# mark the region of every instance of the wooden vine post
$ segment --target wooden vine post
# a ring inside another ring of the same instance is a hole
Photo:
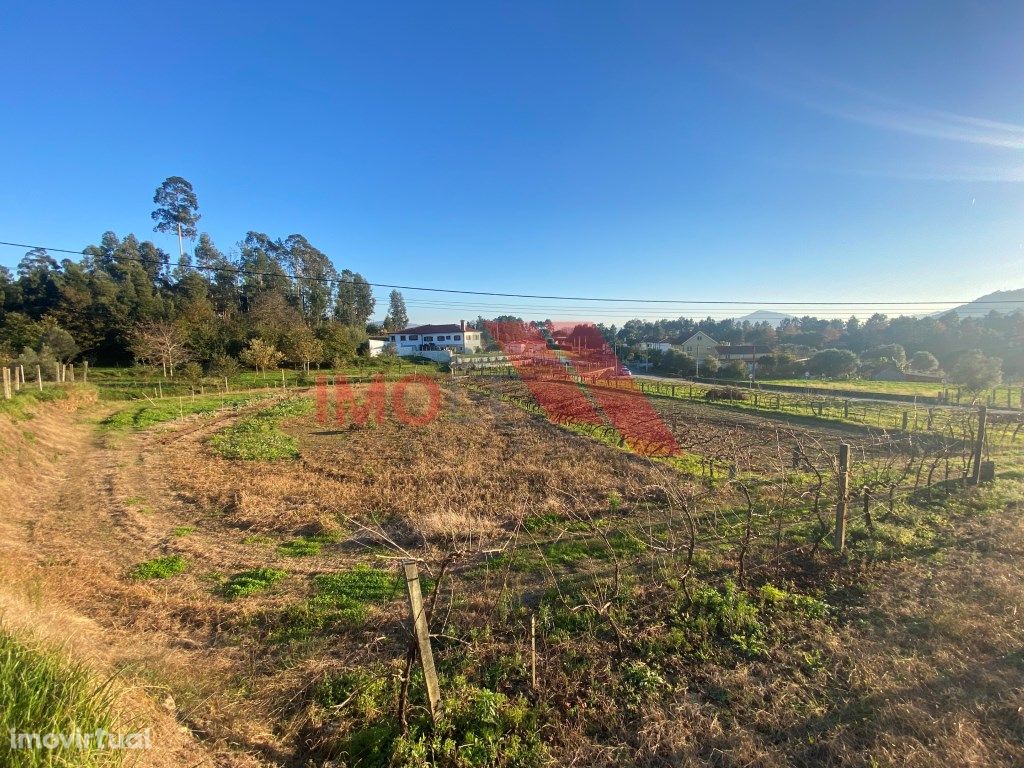
[[[982,460],[986,434],[987,408],[984,404],[979,406],[978,419],[978,429],[973,454],[973,458],[971,482],[972,485],[977,485],[981,482]]]
[[[41,366],[37,364],[36,369],[36,376],[37,380],[38,388],[41,392],[43,389],[43,382],[41,370]]]
[[[440,697],[439,684],[432,653],[428,624],[423,602],[417,564],[412,560],[403,562],[404,573],[406,581],[411,621],[425,682],[429,708],[432,720],[436,723],[440,710]]]
[[[836,510],[834,545],[836,552],[841,554],[845,548],[845,541],[848,505],[849,505],[849,483],[850,469],[849,465],[850,445],[846,443],[842,443],[839,448],[838,469],[838,500]]]
[[[3,380],[3,395],[5,399],[10,400],[12,397],[10,377],[10,369],[5,365],[2,370]]]
[[[534,691],[537,687],[536,643],[536,613],[531,613],[530,625],[531,643],[531,686]]]

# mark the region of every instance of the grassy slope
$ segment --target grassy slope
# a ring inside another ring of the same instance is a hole
[[[0,677],[4,682],[0,687],[0,721],[4,729],[0,745],[0,762],[9,768],[33,768],[45,766],[73,766],[77,768],[95,768],[120,765],[124,753],[112,750],[80,749],[11,749],[8,733],[10,727],[21,733],[55,734],[91,733],[100,728],[117,731],[112,710],[114,694],[111,688],[98,679],[86,668],[35,642],[23,634],[17,634],[0,625]]]

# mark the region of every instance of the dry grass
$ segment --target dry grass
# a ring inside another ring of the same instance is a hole
[[[121,670],[132,706],[158,729],[159,754],[145,756],[150,765],[287,766],[323,759],[322,746],[362,726],[351,708],[327,711],[315,701],[318,682],[345,670],[399,670],[406,643],[403,601],[366,602],[353,622],[330,622],[299,640],[275,641],[285,617],[315,614],[318,574],[345,572],[358,563],[391,569],[400,550],[410,551],[435,568],[443,551],[500,548],[512,541],[540,568],[514,579],[500,559],[485,567],[469,557],[443,585],[437,656],[442,673],[524,697],[543,714],[542,735],[554,764],[596,766],[1023,765],[1024,629],[1016,617],[1024,595],[1024,535],[1015,508],[990,516],[952,516],[941,553],[876,563],[857,560],[806,574],[805,584],[836,607],[828,617],[766,612],[765,650],[747,657],[722,637],[699,653],[665,645],[666,621],[682,597],[679,585],[663,573],[649,581],[633,570],[610,612],[564,611],[550,593],[556,583],[570,602],[599,604],[612,560],[576,559],[576,540],[561,528],[553,536],[566,566],[554,582],[535,552],[551,545],[551,532],[522,526],[525,518],[571,520],[599,542],[605,520],[639,518],[668,499],[710,493],[708,486],[666,467],[560,428],[509,405],[449,391],[442,419],[422,427],[322,425],[310,414],[281,424],[299,445],[299,459],[256,463],[224,459],[209,448],[208,439],[238,416],[191,419],[137,435],[102,438],[56,410],[15,425],[0,418],[0,493],[23,500],[0,524],[0,599],[11,622],[53,638],[75,637],[68,649],[104,670]],[[775,427],[695,406],[677,415],[676,433],[722,446],[784,445]],[[523,664],[530,613],[543,604],[556,612],[539,630],[540,691],[530,692]],[[138,563],[176,554],[190,563],[186,572],[147,583],[131,578]],[[230,578],[265,567],[287,574],[263,589],[231,599],[226,594]],[[296,538],[320,543],[317,554],[290,558],[276,546]],[[726,559],[710,563],[708,572],[735,565]],[[814,435],[824,445],[839,433]],[[729,504],[736,495],[713,488]]]

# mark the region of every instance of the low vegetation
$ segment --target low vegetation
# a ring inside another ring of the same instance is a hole
[[[265,568],[257,568],[238,573],[229,578],[224,586],[224,594],[230,598],[237,598],[256,594],[269,589],[272,585],[285,578],[287,574],[284,570],[263,567]]]
[[[76,733],[93,734],[99,729],[115,731],[115,691],[110,682],[99,679],[86,667],[22,634],[0,624],[0,718],[4,731],[0,744],[0,763],[9,768],[41,768],[55,766],[72,766],[76,768],[112,768],[121,764],[124,752],[117,750],[57,746],[53,749],[17,747],[12,741],[18,733],[39,738],[50,733],[72,738]]]
[[[171,397],[146,401],[123,408],[102,420],[102,425],[113,430],[135,429],[139,430],[194,414],[209,414],[228,406],[241,406],[253,401],[253,396],[249,394],[215,395],[193,398],[180,397],[176,398]]]
[[[181,573],[187,569],[188,564],[185,558],[179,555],[170,555],[149,560],[138,564],[132,572],[133,579],[141,580],[166,579]]]
[[[282,431],[278,425],[285,419],[308,413],[313,405],[308,398],[297,398],[284,401],[243,419],[215,435],[211,439],[211,445],[215,451],[226,458],[249,460],[270,460],[296,458],[299,454],[296,439]]]

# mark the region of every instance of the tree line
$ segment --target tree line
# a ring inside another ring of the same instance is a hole
[[[179,256],[173,266],[168,254],[152,242],[131,234],[121,237],[109,231],[83,250],[81,257],[58,260],[41,247],[27,251],[14,273],[0,266],[0,358],[44,364],[83,358],[97,364],[121,364],[139,361],[161,366],[170,377],[181,364],[191,361],[213,369],[239,359],[257,368],[274,367],[283,360],[302,366],[352,360],[364,346],[369,334],[409,324],[403,296],[395,290],[391,293],[388,314],[381,327],[369,322],[377,305],[371,287],[362,275],[347,269],[337,270],[328,256],[300,233],[277,238],[249,230],[230,256],[220,250],[207,233],[198,231],[199,203],[191,184],[181,177],[170,177],[155,191],[154,230],[179,236]]]
[[[607,338],[635,358],[647,356],[654,366],[667,372],[691,375],[696,371],[696,361],[681,351],[644,352],[640,343],[647,341],[680,344],[700,330],[722,343],[756,345],[762,352],[755,357],[759,376],[785,378],[807,374],[837,378],[858,376],[873,377],[888,368],[937,375],[948,374],[951,381],[958,378],[968,385],[995,386],[1004,376],[1015,381],[1024,376],[1024,311],[1009,313],[992,312],[985,316],[961,318],[953,311],[925,317],[873,315],[863,322],[854,316],[847,320],[809,317],[784,319],[780,324],[731,320],[630,320],[621,327],[601,327]],[[746,376],[746,365],[734,362],[720,369],[716,361],[701,362],[701,373],[736,378]]]

